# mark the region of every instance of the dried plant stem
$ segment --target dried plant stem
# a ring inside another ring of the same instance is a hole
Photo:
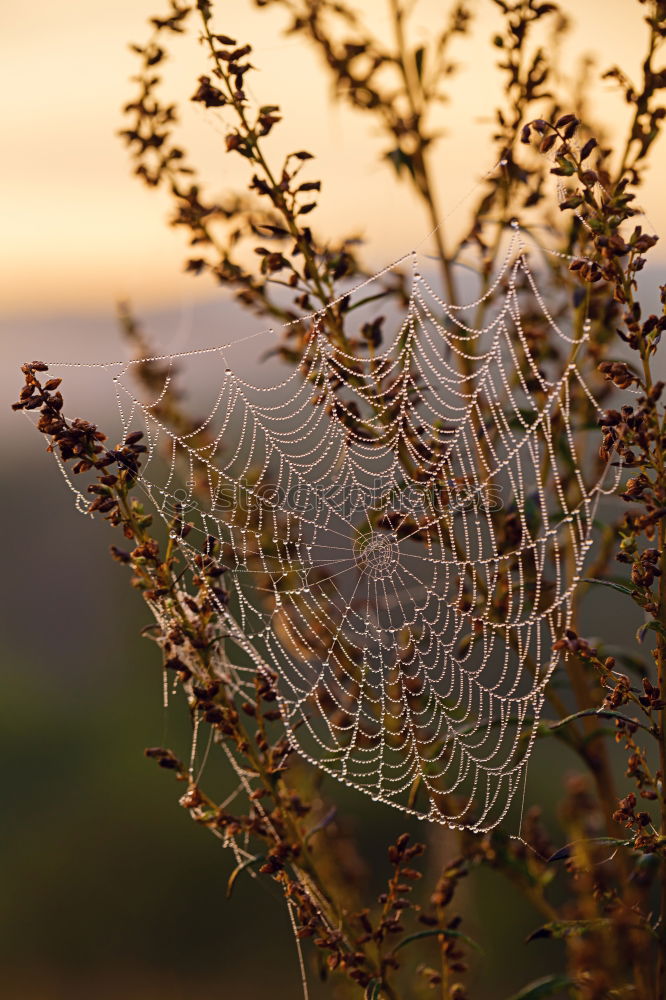
[[[621,162],[618,168],[616,176],[616,183],[622,180],[635,165],[629,163],[629,159],[631,150],[637,130],[640,126],[642,117],[646,109],[644,102],[638,101],[634,105],[634,111],[631,122],[627,130],[627,141],[624,148]],[[647,81],[653,73],[652,61],[658,49],[660,35],[657,29],[659,0],[654,0],[651,4],[653,17],[645,19],[650,28],[647,53],[642,65],[643,79]]]
[[[426,205],[430,221],[433,228],[432,237],[435,243],[441,269],[448,302],[455,305],[458,301],[455,281],[449,256],[446,249],[444,230],[428,165],[422,131],[420,127],[424,109],[418,94],[418,86],[414,80],[414,69],[413,62],[408,53],[404,30],[404,13],[399,0],[389,0],[398,54],[399,69],[403,79],[407,99],[413,119],[418,125],[414,128],[417,134],[416,147],[413,154],[414,176],[417,188]]]
[[[661,628],[657,633],[656,651],[657,685],[663,697],[666,690],[666,530],[663,517],[658,522],[657,534],[661,571],[658,586],[658,604],[657,621]],[[666,863],[662,857],[660,871],[659,942],[656,975],[656,1000],[666,997]],[[659,768],[661,777],[659,800],[660,823],[659,830],[662,842],[666,841],[666,705],[658,710],[658,746]],[[666,468],[663,444],[666,427],[666,415],[660,422],[657,416],[657,431],[655,445],[656,467],[659,491],[663,496],[666,491]],[[649,349],[644,348],[642,354],[645,387],[648,393],[653,387]],[[657,44],[657,34],[653,24],[651,28],[649,50],[644,65],[644,71],[646,75],[650,72],[651,63]],[[626,144],[620,177],[625,168],[630,144]],[[636,121],[639,112],[634,115]]]
[[[368,967],[374,971],[388,1000],[400,1000],[399,995],[386,983],[381,951],[370,943],[363,945],[354,944],[355,932],[348,924],[344,909],[333,898],[320,874],[306,835],[283,804],[288,798],[289,792],[281,778],[267,770],[262,757],[253,750],[250,736],[240,720],[236,723],[245,758],[255,772],[264,791],[273,801],[276,809],[280,811],[290,842],[298,845],[299,857],[290,863],[301,884],[310,888],[330,930],[341,933],[349,950],[360,947],[364,953]],[[182,624],[188,624],[188,617],[179,599],[178,574],[171,567],[169,560],[174,542],[170,539],[164,566],[168,569],[155,581],[162,587],[167,586],[171,593],[171,611]],[[133,511],[126,492],[117,491],[118,501],[125,521],[131,527],[138,544],[144,544],[150,537]],[[210,647],[195,650],[199,663],[197,673],[207,680],[217,679],[209,659]],[[216,804],[205,796],[197,784],[190,779],[190,788],[196,788],[195,806],[191,811],[195,817],[201,800],[205,800],[211,809],[217,809]],[[223,683],[215,698],[228,710],[234,708]],[[290,916],[293,920],[292,904],[287,896]]]
[[[659,946],[657,969],[657,998],[666,997],[666,866],[663,860],[661,865]],[[666,708],[661,708],[658,714],[659,724],[659,767],[661,774],[660,819],[659,831],[663,842],[666,841]],[[659,523],[658,534],[662,573],[659,584],[659,620],[666,629],[666,532],[663,519]],[[666,638],[659,632],[657,640],[657,685],[662,693],[666,690]]]
[[[658,630],[656,648],[657,686],[663,694],[666,689],[666,531],[663,517],[658,522],[658,546],[660,553],[661,574],[658,587],[658,611],[657,620],[664,631]],[[666,865],[662,859],[660,875],[659,942],[656,975],[656,1000],[666,997]],[[662,707],[658,712],[658,746],[659,768],[661,776],[659,803],[660,820],[659,833],[666,841],[666,707]],[[666,491],[666,471],[663,448],[663,435],[666,428],[666,416],[660,423],[656,438],[655,449],[658,484],[662,492]],[[643,352],[643,367],[645,386],[648,392],[652,389],[653,383],[649,353]]]
[[[238,116],[255,160],[262,170],[274,196],[274,203],[282,216],[289,232],[295,241],[306,262],[305,275],[312,283],[314,291],[322,305],[327,307],[327,314],[333,333],[339,344],[348,349],[349,345],[336,308],[327,306],[334,294],[332,286],[325,287],[310,242],[299,227],[260,145],[259,138],[245,112],[243,100],[236,95],[230,81],[223,62],[219,57],[210,25],[211,17],[204,5],[199,5],[198,9],[200,14],[206,41],[220,79],[224,83],[229,101]]]

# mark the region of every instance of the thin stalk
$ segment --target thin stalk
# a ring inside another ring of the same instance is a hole
[[[344,909],[332,898],[319,874],[307,837],[282,803],[288,792],[280,778],[276,778],[265,767],[262,757],[253,751],[250,736],[239,719],[236,724],[244,746],[243,752],[263,787],[281,811],[284,824],[288,831],[290,842],[299,844],[300,852],[298,861],[291,864],[296,872],[303,872],[308,878],[298,875],[304,883],[312,882],[316,888],[319,906],[323,904],[329,926],[341,930],[346,939],[348,948],[352,951],[353,933],[348,926]],[[145,543],[149,537],[135,515],[126,489],[113,490],[117,498],[124,520],[132,527],[137,544]],[[170,563],[165,561],[159,569],[157,583],[171,583],[173,606],[184,625],[189,625],[189,620],[180,603],[176,577]],[[365,945],[361,948],[366,954],[367,961],[382,981],[382,988],[390,1000],[400,1000],[393,990],[384,980],[381,969],[381,954],[376,960]],[[208,649],[195,649],[195,654],[200,663],[200,669],[207,680],[216,678],[209,662]],[[233,707],[222,684],[217,699],[227,708]],[[142,571],[146,578],[151,584],[155,582],[148,569]],[[173,544],[170,539],[168,550],[170,556]]]
[[[656,975],[656,1000],[666,997],[666,865],[662,862],[660,873],[659,942]],[[666,842],[666,707],[662,707],[658,712],[658,754],[661,783],[659,802],[659,833]],[[658,522],[658,547],[660,551],[660,562],[661,574],[658,585],[658,604],[657,621],[666,630],[666,532],[663,518]],[[662,421],[658,420],[655,447],[656,466],[658,485],[662,492],[666,487],[666,474],[662,441],[666,425],[666,415]],[[662,700],[666,691],[666,638],[662,632],[658,632],[656,649],[657,683]],[[648,394],[653,385],[649,350],[646,346],[642,352],[642,359],[645,387]]]
[[[634,144],[634,134],[638,125],[640,124],[640,118],[644,110],[639,102],[635,104],[635,111],[630,125],[627,132],[628,138],[623,152],[623,156],[615,178],[616,185],[623,178],[629,165],[629,157],[631,149]],[[659,35],[651,23],[648,52],[642,66],[644,80],[648,79],[649,75],[653,72],[652,67],[652,59],[657,49]],[[654,8],[657,5],[653,4],[653,14],[655,13]]]
[[[306,273],[313,283],[315,292],[323,306],[327,306],[331,297],[331,290],[324,287],[312,248],[297,224],[270,166],[264,155],[255,132],[247,117],[242,103],[236,96],[232,88],[224,65],[218,55],[210,28],[210,17],[200,8],[199,10],[208,47],[220,77],[226,87],[229,100],[232,105],[251,144],[252,153],[256,163],[260,166],[272,190],[276,206],[284,218],[288,231],[296,242],[307,263]],[[333,327],[344,346],[348,346],[347,340],[338,317],[329,309]]]
[[[454,305],[457,301],[456,287],[450,259],[447,253],[443,225],[441,220],[420,128],[415,127],[416,147],[413,155],[414,177],[417,188],[425,203],[433,230],[432,235],[440,262],[444,285],[449,303]],[[404,15],[400,5],[400,0],[389,0],[398,54],[398,64],[403,80],[407,100],[414,122],[420,125],[424,110],[423,101],[419,93],[420,88],[415,85],[413,77],[413,64],[408,52],[404,30]]]
[[[660,923],[659,930],[660,946],[658,952],[657,977],[657,997],[666,996],[666,867],[662,859],[660,891]],[[659,767],[661,774],[660,816],[659,833],[666,842],[666,708],[661,708],[658,715],[659,723]],[[659,521],[658,536],[658,543],[661,554],[661,575],[659,579],[659,621],[666,628],[666,535],[663,519]],[[666,691],[666,641],[660,632],[657,641],[657,683],[663,700]]]

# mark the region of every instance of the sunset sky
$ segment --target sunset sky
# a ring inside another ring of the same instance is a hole
[[[126,152],[115,132],[122,124],[119,108],[133,93],[128,78],[136,66],[126,42],[147,37],[146,18],[161,11],[155,0],[68,0],[64,4],[37,0],[4,8],[2,82],[3,149],[1,298],[4,315],[111,312],[117,299],[129,296],[141,308],[165,307],[212,295],[212,284],[182,275],[183,235],[166,229],[167,202],[131,177]],[[267,147],[276,160],[287,150],[306,147],[318,156],[311,175],[324,180],[320,209],[310,218],[319,231],[339,235],[357,230],[367,240],[369,258],[378,267],[423,239],[430,228],[425,215],[379,160],[387,145],[368,118],[329,104],[327,81],[315,56],[300,42],[282,35],[286,15],[279,10],[257,11],[248,0],[217,4],[217,29],[254,43],[253,63],[260,69],[249,80],[256,101],[281,104],[285,118]],[[482,0],[471,39],[458,40],[454,53],[462,68],[450,85],[451,102],[440,118],[447,133],[436,154],[439,194],[451,230],[465,220],[465,198],[493,163],[489,121],[497,78],[494,63],[498,53],[489,43],[497,24],[492,3]],[[638,4],[628,0],[565,1],[562,5],[575,23],[564,66],[574,78],[581,53],[594,53],[600,71],[617,62],[637,74],[646,31]],[[215,193],[222,193],[243,181],[245,163],[223,153],[224,119],[185,102],[184,143],[194,148]],[[189,98],[198,75],[205,70],[204,54],[194,41],[176,42],[178,57],[169,68],[169,93],[174,97]],[[662,196],[666,143],[660,142],[642,202],[656,231],[666,229],[666,205]],[[609,82],[599,82],[590,103],[609,124],[626,116],[626,107]],[[439,2],[422,0],[414,17],[413,40],[428,38],[428,25],[438,23]],[[367,21],[379,34],[388,31],[386,0],[369,0],[361,6]]]

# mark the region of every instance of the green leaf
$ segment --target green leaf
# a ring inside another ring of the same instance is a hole
[[[482,953],[480,945],[468,936],[456,930],[447,928],[432,928],[427,930],[421,931],[408,936],[399,942],[393,950],[393,954],[405,946],[413,941],[429,937],[442,935],[448,938],[457,938],[462,940],[467,944]]]
[[[226,894],[228,899],[231,896],[236,879],[241,872],[253,864],[264,860],[264,855],[259,856],[259,855],[247,859],[238,865],[232,872],[228,880]]]
[[[639,643],[642,643],[648,630],[652,630],[655,631],[663,637],[666,637],[666,630],[660,621],[652,620],[639,627],[636,633],[636,638]]]
[[[373,979],[368,984],[364,993],[364,1000],[380,1000],[381,980]]]
[[[610,918],[593,918],[574,920],[554,921],[546,924],[533,931],[526,939],[527,943],[539,939],[547,939],[560,940],[572,936],[581,936],[595,931],[604,929],[611,925]]]
[[[598,709],[586,709],[575,713],[563,719],[553,722],[544,721],[540,727],[547,726],[551,732],[555,732],[574,721],[586,717],[596,717],[602,719],[617,719],[642,729],[649,733],[650,735],[654,735],[654,729],[649,727],[635,718],[609,709],[600,708]],[[542,735],[540,730],[537,735]]]
[[[596,838],[589,838],[583,842],[600,846],[628,846],[633,843],[633,840],[620,839],[609,837],[600,837]],[[571,855],[571,848],[578,842],[572,842],[559,849],[547,859],[548,863],[569,858]]]
[[[573,981],[567,977],[557,976],[550,976],[534,981],[512,996],[507,1000],[541,1000],[541,998],[551,997],[561,991],[569,988],[575,985]]]
[[[596,584],[608,587],[629,596],[633,597],[635,592],[634,590],[611,581],[592,578],[584,578],[580,581],[584,583]]]
[[[562,211],[569,209],[574,209],[580,206],[583,202],[583,198],[579,195],[574,195],[559,203],[559,209]]]
[[[564,156],[559,156],[556,158],[558,167],[551,169],[551,173],[561,176],[572,176],[575,172],[576,169],[575,164]]]

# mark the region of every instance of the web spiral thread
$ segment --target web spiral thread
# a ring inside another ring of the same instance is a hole
[[[572,397],[582,400],[591,424],[600,411],[576,363],[587,336],[587,323],[578,337],[558,326],[543,301],[517,226],[503,265],[484,297],[463,307],[448,305],[415,266],[406,316],[391,345],[368,358],[331,343],[324,333],[326,312],[312,313],[310,333],[300,366],[276,386],[257,387],[226,366],[223,346],[208,350],[210,366],[219,366],[217,398],[199,427],[177,436],[160,417],[160,406],[172,377],[152,400],[141,399],[132,381],[133,363],[99,365],[114,385],[124,432],[143,426],[149,448],[139,482],[168,525],[177,511],[195,527],[176,540],[192,566],[203,546],[219,542],[228,598],[211,593],[225,638],[224,674],[239,692],[250,688],[257,669],[270,678],[291,744],[300,754],[341,781],[381,801],[439,822],[483,832],[502,822],[524,778],[544,702],[544,690],[559,660],[552,647],[570,624],[571,599],[592,541],[593,516],[604,487],[605,470],[597,469],[591,482],[584,477]],[[525,321],[525,297],[565,359],[557,369],[536,363]],[[482,325],[473,323],[478,307],[492,300]]]

